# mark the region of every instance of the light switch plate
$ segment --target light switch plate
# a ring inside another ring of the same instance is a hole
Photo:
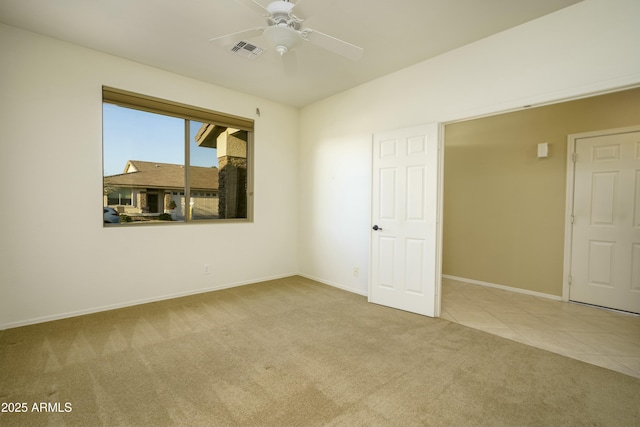
[[[537,147],[537,152],[538,158],[543,158],[548,157],[548,143],[539,143]]]

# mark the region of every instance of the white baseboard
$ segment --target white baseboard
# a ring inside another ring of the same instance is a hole
[[[502,285],[465,278],[449,275],[442,275],[442,278],[483,286],[524,294],[539,297],[558,301],[562,301],[562,297],[554,295],[529,290]]]
[[[308,274],[298,273],[297,275],[316,281],[320,283],[328,285],[336,288],[367,297],[369,293],[366,291],[362,291],[347,287],[334,282],[328,281]]]
[[[12,322],[0,325],[0,330],[15,328],[25,326],[57,320],[85,315],[122,308],[177,298],[205,293],[219,290],[248,285],[297,275],[297,273],[290,273],[246,281],[226,284],[200,289],[182,292],[160,296],[130,301],[109,305],[102,306],[81,310],[52,315]]]
[[[63,319],[133,306],[188,296],[241,286],[298,275],[342,290],[368,297],[368,292],[347,287],[343,285],[316,277],[311,275],[300,273],[290,273],[246,281],[227,284],[201,289],[137,300],[64,313],[12,322],[0,325],[0,330],[8,329]],[[442,278],[510,291],[554,300],[561,301],[561,297],[553,295],[496,284],[471,279],[448,275],[442,275]]]

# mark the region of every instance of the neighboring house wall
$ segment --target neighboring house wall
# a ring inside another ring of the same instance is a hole
[[[190,204],[192,212],[192,217],[197,218],[218,218],[218,210],[219,198],[211,193],[206,193],[210,195],[197,192],[196,195],[192,195],[190,199]],[[175,202],[176,208],[171,210],[166,208],[165,212],[171,214],[173,220],[184,220],[187,210],[184,196],[174,192],[169,195],[171,201]],[[166,206],[170,206],[168,202]]]
[[[192,194],[191,199],[192,204],[193,202],[193,216],[197,218],[207,217],[218,216],[218,209],[219,197],[200,195],[193,196]]]

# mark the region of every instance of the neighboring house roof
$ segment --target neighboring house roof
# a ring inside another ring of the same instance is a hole
[[[104,177],[104,185],[114,187],[148,188],[184,190],[184,179],[185,175],[184,166],[180,165],[145,161],[130,160],[125,167],[123,174],[113,175]],[[214,167],[207,167],[189,166],[190,178],[190,186],[192,190],[199,190],[218,191],[218,168]]]

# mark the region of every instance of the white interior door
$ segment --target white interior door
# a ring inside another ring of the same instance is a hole
[[[640,313],[640,128],[633,131],[574,138],[574,185],[571,263],[570,300],[633,312]]]
[[[440,258],[440,229],[439,225],[440,199],[439,173],[441,161],[438,124],[429,124],[422,126],[375,134],[373,142],[372,187],[372,225],[369,302],[375,303],[433,317],[439,316],[440,303],[439,296],[441,263]]]

